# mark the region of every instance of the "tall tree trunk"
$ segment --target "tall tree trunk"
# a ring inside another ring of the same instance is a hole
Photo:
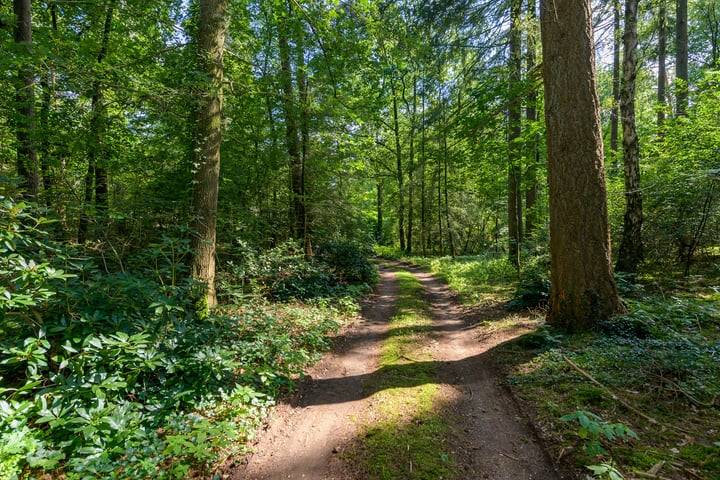
[[[524,237],[529,238],[536,228],[537,216],[536,206],[539,186],[537,176],[540,163],[539,134],[534,132],[529,141],[528,156],[528,163],[525,175],[525,226]],[[535,52],[536,46],[536,31],[537,23],[536,4],[535,0],[528,0],[528,21],[530,25],[530,29],[527,35],[527,46],[526,69],[529,74],[534,71],[536,64]],[[532,87],[527,95],[526,120],[533,133],[537,122],[537,91]]]
[[[422,255],[426,257],[428,248],[427,243],[429,237],[428,232],[427,217],[426,210],[427,206],[426,197],[426,177],[425,173],[426,161],[426,150],[425,109],[425,96],[424,91],[421,95],[421,106],[422,110],[421,115],[421,135],[420,158],[420,198],[421,219],[420,221],[421,227],[420,231]]]
[[[17,146],[16,150],[17,172],[21,180],[21,187],[25,196],[36,200],[39,193],[38,161],[35,138],[36,128],[35,113],[34,74],[31,60],[32,40],[31,0],[14,0],[13,9],[16,20],[14,31],[14,40],[22,57],[22,61],[18,68],[15,94],[17,115],[16,126],[16,136]]]
[[[684,116],[687,114],[688,100],[688,82],[689,78],[688,73],[688,4],[687,0],[676,0],[676,84],[676,116]]]
[[[376,181],[376,188],[377,192],[376,219],[375,240],[379,245],[383,245],[384,240],[383,235],[383,224],[384,220],[383,216],[384,210],[384,180],[381,178]]]
[[[299,98],[300,112],[299,118],[300,122],[300,174],[298,191],[300,195],[298,204],[296,208],[301,221],[300,230],[300,237],[304,242],[304,251],[307,256],[312,256],[312,246],[308,218],[306,185],[306,171],[310,147],[310,82],[307,75],[305,61],[304,36],[301,21],[296,21],[295,37],[297,65],[296,78]],[[291,3],[288,8],[293,8]]]
[[[104,98],[104,85],[99,77],[93,84],[91,103],[90,134],[91,140],[88,146],[88,167],[85,180],[85,202],[78,229],[78,242],[83,243],[87,240],[90,217],[88,211],[93,209],[91,205],[94,197],[94,207],[95,213],[105,212],[108,205],[108,185],[106,165],[107,161],[107,151],[105,143],[107,126],[106,108]],[[98,65],[102,64],[108,51],[115,5],[117,0],[114,0],[109,4],[104,21],[102,38],[99,52],[96,60]]]
[[[390,83],[391,85],[393,109],[393,131],[395,146],[396,174],[396,178],[398,186],[398,232],[401,252],[406,250],[405,226],[404,224],[405,218],[405,202],[404,197],[405,193],[404,176],[402,161],[402,157],[400,133],[398,105],[398,98],[394,80],[393,78]]]
[[[415,158],[415,146],[416,114],[417,82],[415,77],[413,77],[412,103],[405,96],[406,90],[404,82],[403,84],[403,100],[410,117],[409,143],[408,156],[408,182],[407,186],[408,194],[408,211],[407,215],[406,244],[405,253],[412,254],[412,242],[414,207],[414,180]]]
[[[623,38],[624,50],[623,73],[623,82],[621,96],[621,109],[623,129],[623,153],[626,207],[624,217],[624,226],[622,242],[619,251],[616,267],[617,271],[633,274],[637,273],[639,264],[643,257],[643,252],[641,232],[642,226],[642,199],[640,189],[639,146],[635,117],[635,84],[637,69],[637,12],[638,0],[625,0],[625,32]]]
[[[55,86],[56,75],[53,64],[49,63],[48,70],[41,80],[42,100],[40,115],[40,127],[42,136],[39,147],[40,165],[43,187],[45,194],[45,203],[49,208],[52,203],[51,194],[54,185],[50,167],[51,146],[50,141],[50,114],[56,97]],[[54,3],[50,5],[51,25],[53,34],[57,33],[57,8]]]
[[[223,55],[226,30],[226,22],[227,0],[199,0],[199,25],[197,42],[198,50],[198,70],[206,74],[208,81],[199,93],[196,126],[195,166],[193,195],[194,219],[193,228],[196,234],[192,237],[192,246],[195,253],[191,267],[191,274],[194,279],[207,285],[205,299],[207,308],[213,308],[217,303],[215,288],[215,264],[217,207],[221,151],[223,84]]]
[[[443,163],[443,179],[444,201],[444,210],[445,222],[448,240],[448,245],[452,258],[456,258],[456,250],[450,218],[448,179],[449,149],[447,143],[447,138],[448,128],[447,119],[445,115],[445,107],[443,104],[442,125],[442,149],[443,153],[442,157]]]
[[[658,66],[657,89],[657,124],[659,133],[662,137],[662,130],[665,120],[666,98],[666,85],[667,81],[666,66],[667,31],[666,24],[667,16],[665,0],[660,0],[658,11],[658,18],[657,22],[658,34]]]
[[[521,105],[517,93],[521,79],[521,26],[520,17],[521,7],[520,0],[513,0],[511,4],[511,20],[509,46],[509,92],[513,98],[508,107],[508,218],[508,231],[509,243],[508,248],[509,260],[519,272],[520,266],[520,253],[522,230],[521,151],[519,141],[521,134]]]
[[[619,125],[620,80],[621,72],[620,74],[621,32],[621,23],[620,0],[613,0],[613,59],[612,82],[612,93],[613,103],[611,111],[611,129],[610,148],[613,154],[613,158],[615,158],[614,154],[618,151]]]
[[[280,79],[283,91],[283,102],[286,132],[286,146],[290,161],[290,173],[292,201],[292,235],[295,239],[304,240],[305,208],[303,198],[303,162],[298,127],[298,116],[293,85],[290,44],[289,46],[290,24],[292,20],[292,4],[287,3],[287,12],[283,14],[283,18],[279,27]]]
[[[572,332],[586,330],[596,322],[610,318],[622,309],[613,274],[605,182],[602,135],[595,75],[595,58],[590,0],[541,0],[541,25],[543,56],[543,75],[545,83],[545,115],[547,127],[548,171],[550,206],[551,293],[547,317],[548,322]]]

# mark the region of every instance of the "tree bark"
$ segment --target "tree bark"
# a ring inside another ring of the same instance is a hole
[[[107,161],[107,152],[105,144],[107,127],[107,120],[104,96],[104,87],[100,78],[93,82],[91,101],[90,136],[91,140],[88,146],[88,167],[85,180],[85,192],[83,210],[78,228],[78,242],[83,243],[87,240],[90,218],[88,210],[93,202],[97,213],[107,210],[108,202],[108,185],[106,165]],[[116,1],[112,1],[108,7],[104,21],[102,38],[97,60],[98,65],[102,64],[108,52],[113,15]]]
[[[392,94],[393,122],[393,131],[395,146],[396,174],[396,178],[398,185],[398,232],[401,251],[405,251],[406,247],[405,229],[404,220],[405,222],[404,179],[399,121],[398,100],[394,77],[390,82]]]
[[[207,285],[205,297],[207,308],[213,308],[217,303],[215,288],[215,263],[217,207],[221,153],[223,74],[223,53],[226,30],[225,22],[227,6],[227,0],[199,0],[199,25],[197,42],[198,50],[198,69],[206,75],[208,80],[199,93],[196,123],[195,169],[193,181],[193,200],[194,214],[192,246],[195,253],[191,267],[192,278]]]
[[[31,61],[32,39],[31,0],[14,0],[13,9],[16,20],[14,31],[14,41],[21,53],[23,60],[18,68],[15,94],[17,115],[16,128],[16,138],[17,144],[16,151],[17,173],[21,180],[22,194],[32,199],[36,199],[39,193],[38,159],[35,138],[36,123],[35,115],[34,75]]]
[[[292,5],[288,3],[287,10],[279,26],[280,80],[283,91],[283,101],[286,135],[286,146],[290,161],[291,190],[292,202],[292,236],[296,239],[304,241],[305,226],[304,183],[303,161],[298,128],[298,116],[292,77],[292,69],[289,40]]]
[[[613,275],[605,182],[602,135],[599,111],[600,106],[596,87],[593,32],[590,0],[541,0],[541,29],[543,52],[543,73],[545,84],[545,116],[547,127],[548,172],[550,207],[551,294],[547,316],[548,322],[570,332],[585,331],[598,321],[610,318],[622,309]]]
[[[521,134],[521,106],[517,93],[520,82],[521,68],[521,35],[520,18],[521,6],[519,0],[513,0],[511,7],[511,20],[509,44],[509,92],[512,98],[508,107],[508,206],[508,255],[509,260],[519,272],[520,266],[520,252],[522,233],[521,152],[519,141]]]
[[[538,217],[536,207],[539,186],[537,176],[537,172],[540,164],[539,133],[533,133],[529,139],[528,160],[525,176],[525,224],[524,237],[529,238],[535,230]],[[537,23],[536,4],[535,0],[528,0],[528,19],[530,26],[530,30],[527,35],[526,71],[530,74],[536,68],[536,33]],[[529,126],[534,132],[537,121],[537,89],[531,88],[527,96],[526,119]]]
[[[676,0],[676,116],[684,116],[687,114],[688,100],[688,13],[688,5],[687,0]]]
[[[618,151],[619,125],[620,80],[620,62],[621,26],[620,21],[621,17],[619,0],[613,0],[613,59],[612,82],[612,91],[613,103],[611,111],[611,130],[610,147],[612,152],[615,153]]]
[[[666,85],[667,81],[666,66],[666,46],[667,48],[666,18],[667,14],[666,9],[665,0],[660,0],[658,11],[658,66],[657,89],[657,124],[660,136],[662,136],[662,128],[665,121],[666,97]]]
[[[640,189],[639,142],[636,126],[635,113],[635,84],[637,69],[637,12],[638,0],[625,0],[625,32],[623,38],[624,57],[623,66],[623,82],[621,94],[621,108],[623,131],[623,154],[626,207],[624,217],[624,226],[622,242],[619,251],[616,270],[634,275],[638,273],[638,266],[643,258],[643,249],[641,233],[643,217],[642,210],[642,198]]]

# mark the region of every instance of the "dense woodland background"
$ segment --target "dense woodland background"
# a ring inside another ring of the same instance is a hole
[[[320,321],[317,333],[288,312],[275,318],[247,307],[259,298],[313,301],[325,317],[339,317],[375,276],[365,258],[379,245],[407,255],[506,258],[520,282],[515,302],[533,304],[548,297],[549,203],[540,9],[536,0],[388,1],[115,0],[14,2],[0,1],[0,324],[0,431],[7,447],[0,446],[0,476],[33,468],[102,475],[136,454],[153,461],[137,469],[139,477],[196,444],[202,423],[172,412],[202,397],[209,405],[234,404],[238,409],[265,410],[272,395],[313,356],[332,320]],[[613,264],[621,282],[665,282],[671,279],[718,278],[720,223],[720,0],[600,0],[592,2],[598,91]],[[278,338],[301,357],[252,364]],[[175,475],[209,460],[200,448],[188,464],[177,463]],[[592,223],[598,219],[579,211],[561,219],[566,224]],[[241,309],[234,318],[211,314],[216,299],[221,306]],[[582,193],[585,177],[566,178]],[[247,429],[228,419],[221,429]],[[234,378],[238,389],[216,393]],[[279,329],[260,332],[258,325],[276,323]],[[605,255],[588,245],[587,256]]]

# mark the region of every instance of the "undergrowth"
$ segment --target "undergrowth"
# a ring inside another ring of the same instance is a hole
[[[582,335],[569,336],[546,326],[495,348],[497,362],[507,374],[507,383],[521,400],[530,404],[539,431],[544,432],[554,456],[563,463],[575,465],[582,470],[591,465],[597,475],[607,478],[624,473],[631,479],[635,471],[661,478],[718,480],[720,476],[720,317],[717,276],[709,275],[676,280],[647,278],[637,285],[619,277],[619,287],[627,306],[627,314],[597,325],[595,331]],[[426,266],[450,279],[452,289],[478,280],[477,271],[493,271],[496,262],[478,257],[471,261],[488,264],[468,266],[468,261],[425,261]],[[530,262],[523,274],[531,290],[548,291],[543,280],[546,273],[545,261]],[[588,451],[589,429],[567,419],[579,418],[580,412],[599,428]],[[637,433],[638,439],[624,437],[618,442],[615,429],[610,439],[602,429],[618,426]],[[488,284],[479,291],[494,291],[496,283],[505,284],[507,276],[484,276]],[[506,291],[498,300],[509,300],[513,292]]]
[[[344,316],[357,310],[356,302],[346,295],[340,303],[326,296],[305,304],[272,305],[259,298],[246,300],[241,308],[227,306],[210,316],[199,316],[194,307],[202,292],[202,286],[188,279],[186,260],[191,254],[188,239],[165,237],[111,271],[91,257],[93,252],[54,243],[46,231],[53,223],[37,214],[36,207],[0,198],[0,478],[63,478],[67,480],[93,478],[186,478],[192,475],[212,476],[223,460],[243,451],[263,416],[279,394],[291,389],[305,366],[329,346],[328,335],[335,331]]]

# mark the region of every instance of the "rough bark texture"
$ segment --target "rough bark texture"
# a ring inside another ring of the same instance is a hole
[[[638,0],[626,0],[625,7],[625,32],[623,38],[624,57],[623,64],[623,82],[621,94],[621,107],[623,131],[623,155],[626,207],[624,217],[624,226],[622,242],[619,251],[616,269],[622,272],[637,274],[639,264],[643,258],[643,250],[641,233],[643,217],[642,212],[642,199],[640,188],[639,143],[636,126],[635,111],[635,84],[637,69],[637,12]]]
[[[688,104],[688,5],[687,0],[676,0],[676,80],[677,84],[676,99],[676,114],[679,116],[686,116]]]
[[[589,0],[541,0],[541,26],[543,53],[543,70],[545,85],[545,115],[547,127],[548,171],[550,202],[551,295],[547,317],[550,323],[572,332],[585,330],[596,322],[610,317],[621,310],[621,304],[613,277],[604,172],[603,147],[595,75],[593,33]]]
[[[32,66],[29,61],[32,45],[31,0],[13,0],[13,10],[16,17],[16,24],[14,30],[14,41],[22,52],[26,60],[18,67],[16,91],[17,119],[16,123],[17,157],[17,172],[22,182],[23,194],[31,198],[36,198],[39,192],[38,159],[34,138],[35,132],[35,115],[34,76]]]
[[[214,285],[215,273],[216,224],[219,180],[222,119],[223,50],[226,31],[225,19],[228,0],[199,0],[198,69],[207,75],[208,82],[199,93],[196,127],[196,149],[193,197],[194,214],[195,218],[193,226],[196,233],[193,237],[192,246],[195,252],[191,268],[191,274],[194,279],[207,285],[206,298],[207,307],[211,308],[217,304]]]

